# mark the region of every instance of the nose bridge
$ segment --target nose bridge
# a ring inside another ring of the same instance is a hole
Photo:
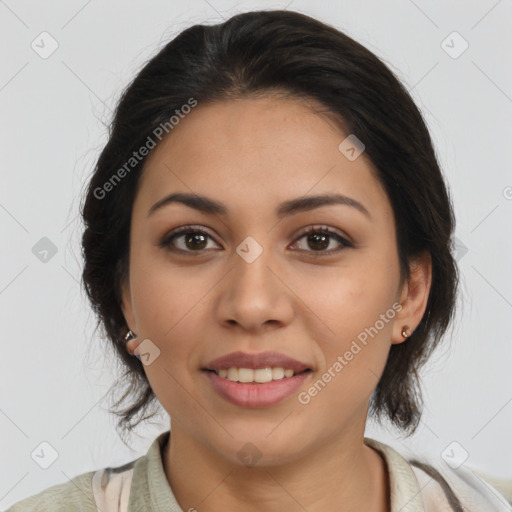
[[[273,252],[268,243],[268,236],[263,241],[263,235],[259,236],[260,242],[252,236],[247,236],[236,248],[236,255],[233,255],[234,267],[232,276],[234,285],[240,284],[239,288],[241,292],[247,291],[251,294],[256,292],[260,288],[265,288],[267,293],[272,285],[269,281],[275,280],[275,277],[268,267],[276,266],[272,256]],[[254,288],[251,293],[250,287]]]
[[[247,328],[255,328],[270,320],[276,320],[282,322],[288,321],[292,309],[286,293],[286,288],[276,276],[278,263],[273,250],[267,245],[263,246],[263,234],[260,238],[261,242],[250,236],[246,238],[236,247],[236,251],[233,255],[233,267],[226,277],[227,281],[223,289],[221,312],[223,321],[233,321]],[[269,237],[264,240],[268,242]]]

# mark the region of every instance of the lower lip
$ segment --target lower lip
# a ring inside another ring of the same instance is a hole
[[[229,402],[238,406],[252,408],[261,408],[275,404],[287,398],[297,391],[312,372],[306,371],[291,377],[271,381],[267,383],[246,383],[234,382],[228,379],[218,376],[215,372],[203,371],[212,384],[216,392]]]

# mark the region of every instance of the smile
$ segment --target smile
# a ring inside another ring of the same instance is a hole
[[[232,368],[215,371],[203,369],[203,373],[209,381],[216,393],[228,402],[241,407],[254,408],[260,408],[270,406],[280,402],[297,392],[304,382],[312,373],[310,369],[294,374],[293,369],[286,370],[280,367],[255,369],[239,368]],[[274,379],[274,371],[276,376]]]
[[[215,371],[216,374],[231,381],[235,382],[250,383],[254,382],[259,383],[266,383],[275,380],[279,380],[292,377],[301,372],[296,372],[292,369],[286,369],[282,367],[278,367],[270,368],[271,367],[254,369],[248,368],[240,368],[232,367],[228,369],[222,369]]]

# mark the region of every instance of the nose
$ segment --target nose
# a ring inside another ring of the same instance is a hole
[[[294,315],[293,294],[287,285],[285,277],[276,258],[272,258],[272,250],[264,249],[258,257],[251,262],[251,258],[245,258],[237,253],[233,253],[233,266],[220,284],[220,294],[217,312],[219,321],[226,326],[237,326],[246,331],[257,332],[270,327],[277,328],[288,324]]]

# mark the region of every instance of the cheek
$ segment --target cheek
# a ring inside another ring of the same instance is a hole
[[[156,263],[144,266],[146,270],[135,276],[132,286],[137,320],[141,336],[150,340],[148,347],[157,355],[150,364],[144,366],[144,370],[155,395],[165,410],[177,418],[198,416],[201,411],[195,409],[198,405],[190,400],[190,391],[194,388],[191,376],[198,368],[191,368],[198,341],[202,338],[199,329],[203,323],[197,319],[197,315],[205,314],[200,300],[211,287],[202,280],[202,284],[195,282],[187,270],[170,268]]]
[[[187,270],[173,268],[170,264],[164,265],[153,257],[153,261],[147,259],[143,262],[134,258],[133,265],[134,271],[131,276],[134,310],[140,341],[148,339],[147,346],[157,354],[152,363],[143,367],[157,396],[163,391],[164,395],[172,393],[176,396],[174,388],[178,385],[172,377],[176,378],[179,382],[183,381],[189,369],[187,365],[194,350],[194,341],[201,338],[193,331],[202,323],[190,320],[201,310],[201,299],[209,288],[206,284],[195,283]]]
[[[166,256],[164,250],[152,247],[140,251],[134,256],[133,263],[134,273],[130,276],[132,285],[132,294],[135,306],[135,313],[138,324],[147,337],[153,337],[168,346],[170,340],[176,337],[177,333],[190,323],[190,316],[194,315],[204,296],[212,286],[209,282],[208,273],[203,272],[201,276],[193,266],[176,266]]]
[[[348,407],[347,411],[352,410],[369,397],[376,386],[385,365],[391,344],[391,334],[396,315],[396,293],[399,276],[398,265],[392,256],[377,258],[372,262],[367,258],[364,264],[352,266],[337,274],[335,278],[329,280],[328,292],[324,287],[315,287],[314,304],[313,310],[329,328],[328,335],[319,340],[319,345],[325,365],[316,377],[327,383],[324,388],[322,382],[316,386],[319,397],[316,403],[332,403],[341,408]]]
[[[308,277],[302,277],[303,292],[308,304],[320,323],[330,328],[321,330],[335,339],[334,345],[355,337],[366,328],[371,326],[395,303],[399,279],[399,270],[397,264],[390,258],[381,257],[372,262],[370,258],[360,258],[360,261],[342,268],[336,269],[320,278],[313,281]],[[382,330],[389,333],[391,329],[391,323],[387,323]]]

